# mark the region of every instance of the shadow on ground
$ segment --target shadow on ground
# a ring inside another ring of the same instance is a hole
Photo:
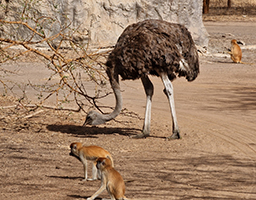
[[[133,186],[133,190],[129,192],[134,194],[138,193],[143,197],[147,197],[151,192],[152,197],[162,199],[168,195],[168,194],[175,193],[175,199],[243,199],[242,196],[247,197],[246,199],[254,199],[249,197],[255,197],[256,193],[253,189],[256,182],[255,177],[251,177],[251,174],[247,171],[254,171],[255,167],[255,162],[249,159],[239,159],[229,155],[217,155],[206,153],[208,155],[179,158],[169,158],[141,159],[139,165],[144,166],[144,170],[137,172],[133,176],[139,178],[133,183],[126,183],[127,187],[131,190],[131,186]],[[150,175],[147,180],[147,181],[151,182],[152,187],[149,187],[148,183],[144,181],[145,177]],[[150,167],[145,168],[145,166],[152,166]],[[138,189],[136,189],[136,184]]]
[[[69,134],[76,136],[83,137],[87,137],[91,138],[95,137],[100,134],[117,134],[121,135],[130,136],[135,135],[141,132],[141,130],[140,129],[130,128],[116,128],[106,127],[108,128],[102,127],[87,127],[72,125],[58,125],[55,124],[51,125],[46,125],[48,126],[46,128],[50,131],[59,132]]]

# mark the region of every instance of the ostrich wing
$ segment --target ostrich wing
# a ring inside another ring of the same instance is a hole
[[[115,47],[108,59],[107,66],[115,68],[116,73],[121,75],[123,79],[135,79],[140,78],[144,74],[160,75],[156,72],[166,72],[171,80],[177,76],[184,76],[189,80],[194,80],[198,73],[199,72],[198,57],[194,43],[189,32],[184,26],[163,21],[157,20],[148,20],[128,26],[119,38]]]

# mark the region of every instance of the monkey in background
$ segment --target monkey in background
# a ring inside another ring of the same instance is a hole
[[[95,160],[100,157],[106,158],[107,157],[110,159],[112,166],[114,165],[113,160],[109,152],[106,150],[98,146],[83,146],[82,143],[78,142],[75,142],[71,144],[70,147],[71,150],[69,155],[75,157],[82,162],[84,169],[84,180],[97,180],[97,175],[98,173],[98,178],[100,178],[99,170],[97,174],[97,169],[95,163],[92,164],[92,179],[88,179],[87,170],[87,160],[93,161],[97,161]]]
[[[226,53],[230,54],[231,58],[233,62],[238,63],[244,64],[253,65],[253,63],[246,63],[241,61],[242,57],[242,51],[239,45],[238,44],[238,43],[242,44],[242,42],[236,42],[238,41],[234,39],[232,40],[231,41],[231,51]]]
[[[101,186],[98,191],[89,198],[86,199],[89,200],[93,200],[99,195],[100,195],[106,188],[111,198],[111,200],[129,200],[124,196],[125,190],[125,185],[124,181],[122,177],[112,166],[112,163],[108,156],[107,158],[98,158],[95,162],[97,169],[101,171]]]
[[[231,52],[229,53],[233,62],[238,63],[244,63],[241,61],[242,57],[242,51],[240,47],[237,42],[238,41],[234,39],[232,40],[231,41]]]

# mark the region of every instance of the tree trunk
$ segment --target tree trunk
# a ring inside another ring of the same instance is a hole
[[[231,0],[228,0],[227,5],[228,3],[228,9],[231,8]]]
[[[203,14],[205,14],[209,13],[209,6],[210,0],[203,0]]]

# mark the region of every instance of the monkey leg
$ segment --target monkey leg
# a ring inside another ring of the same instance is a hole
[[[93,161],[92,168],[92,180],[97,180],[98,170],[95,163]]]
[[[165,87],[164,92],[166,95],[169,101],[170,107],[172,118],[172,120],[173,134],[169,137],[166,139],[180,139],[180,135],[178,125],[176,113],[175,108],[174,99],[174,95],[173,88],[172,84],[167,75],[168,74],[162,73],[161,76],[162,81]]]
[[[87,181],[88,177],[87,170],[87,160],[85,159],[81,159],[82,163],[83,163],[84,171],[84,177],[83,181]]]
[[[92,166],[92,178],[91,179],[89,178],[85,179],[88,181],[93,181],[99,179],[100,181],[101,177],[101,171],[97,169],[96,165],[93,161]]]
[[[110,199],[111,200],[116,200],[116,199],[113,194],[109,193],[110,197]],[[109,200],[109,199],[104,199],[107,200]],[[101,199],[103,200],[105,200],[103,199]],[[118,199],[117,198],[117,200],[118,200]]]
[[[102,185],[96,193],[94,194],[89,198],[86,199],[88,200],[93,200],[99,195],[106,189],[106,185],[104,184],[102,184]]]

